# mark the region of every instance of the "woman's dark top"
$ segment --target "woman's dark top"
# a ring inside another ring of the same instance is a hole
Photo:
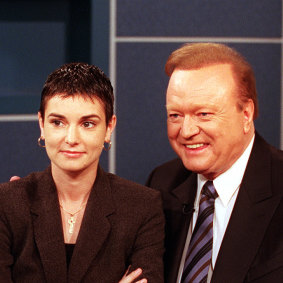
[[[73,252],[75,245],[76,244],[65,244],[66,255],[67,267],[68,268],[69,268],[69,264],[71,260]]]

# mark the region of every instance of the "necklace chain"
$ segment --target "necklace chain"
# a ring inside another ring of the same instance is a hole
[[[76,219],[73,217],[77,214],[83,209],[86,204],[87,203],[82,204],[78,210],[73,213],[70,212],[66,210],[60,202],[59,203],[59,204],[63,211],[64,211],[70,215],[70,218],[68,220],[69,227],[69,231],[67,231],[71,234],[73,234],[74,230],[74,224],[76,223]]]
[[[62,209],[62,210],[71,215],[72,218],[74,216],[82,210],[86,204],[87,203],[82,204],[78,210],[73,213],[70,212],[66,210],[60,202],[59,203],[59,204]]]

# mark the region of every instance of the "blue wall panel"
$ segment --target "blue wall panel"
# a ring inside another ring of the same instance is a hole
[[[174,156],[167,141],[166,126],[165,98],[167,78],[163,70],[164,63],[171,49],[170,46],[159,44],[149,44],[145,43],[141,44],[134,43],[126,44],[118,44],[117,55],[117,89],[116,93],[118,122],[117,125],[117,153],[116,160],[117,174],[139,182],[144,183],[147,176],[152,168],[160,163],[165,161]]]
[[[1,122],[0,125],[0,131],[1,137],[0,141],[1,155],[1,167],[0,182],[8,181],[11,176],[16,175],[20,176],[24,176],[33,171],[39,171],[44,169],[49,163],[46,153],[44,148],[40,148],[37,143],[37,140],[40,134],[39,127],[37,122],[9,122],[5,123]]]
[[[220,0],[176,0],[118,0],[117,14],[118,18],[117,30],[118,36],[196,36],[194,37],[207,36],[252,37],[281,37],[281,0],[236,0],[232,1]]]
[[[65,24],[58,22],[55,23],[51,22],[47,23],[37,22],[0,22],[0,37],[1,41],[0,48],[0,58],[2,67],[0,69],[0,114],[29,113],[36,113],[39,104],[41,89],[48,73],[55,69],[65,61]]]

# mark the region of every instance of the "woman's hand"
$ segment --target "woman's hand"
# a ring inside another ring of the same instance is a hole
[[[133,281],[137,278],[142,274],[142,270],[143,269],[139,268],[133,271],[129,274],[128,274],[130,266],[128,269],[121,280],[120,279],[119,283],[134,283],[132,282],[139,283],[147,283],[147,279],[144,278],[138,281]]]

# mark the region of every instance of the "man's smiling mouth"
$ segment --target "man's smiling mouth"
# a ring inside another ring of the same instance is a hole
[[[203,143],[199,143],[197,144],[184,145],[187,146],[185,147],[191,149],[195,149],[205,146],[205,144]]]

